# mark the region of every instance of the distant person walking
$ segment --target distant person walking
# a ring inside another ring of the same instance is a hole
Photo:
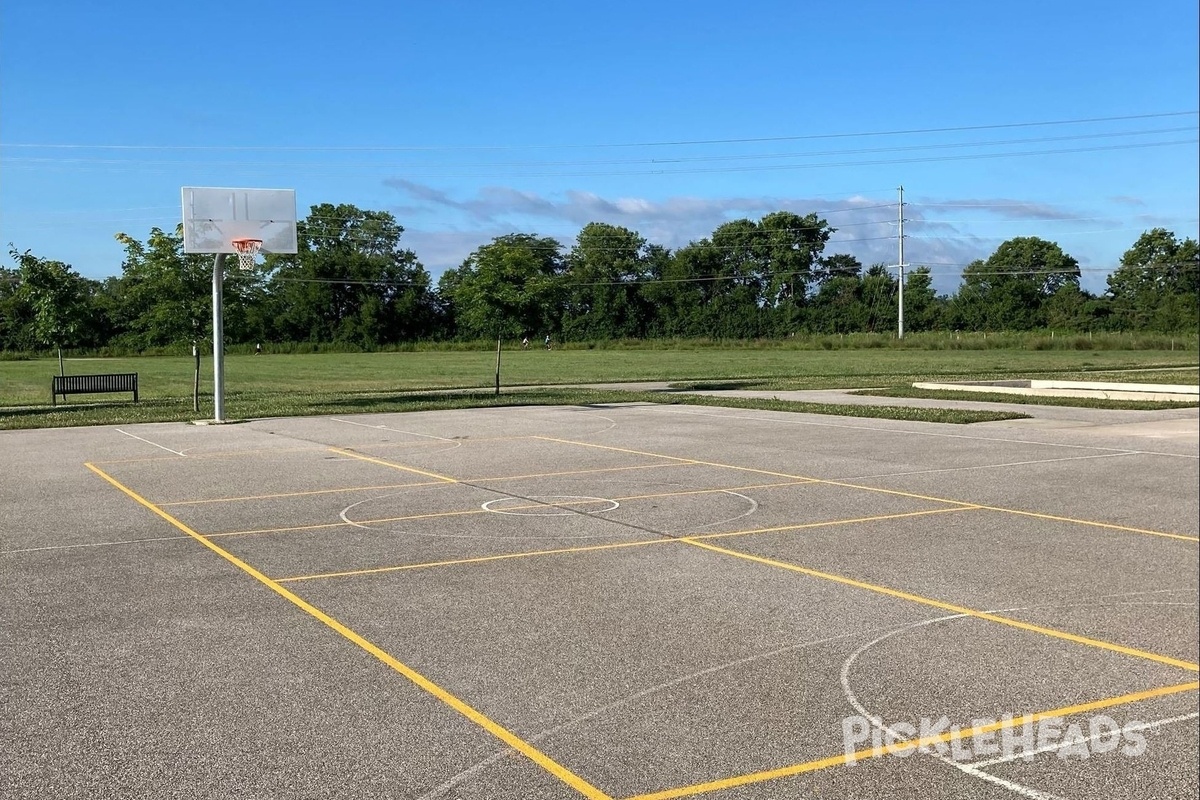
[[[529,340],[528,336],[524,336],[522,340],[522,344],[521,345],[523,350],[529,350]]]
[[[262,347],[261,343],[256,343],[255,351],[255,355],[261,355],[262,353]]]
[[[545,348],[547,351],[551,350],[551,338],[548,333],[545,337],[544,342]]]

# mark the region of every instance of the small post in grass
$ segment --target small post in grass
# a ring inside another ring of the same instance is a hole
[[[502,335],[498,334],[497,340],[496,357],[495,380],[495,395],[499,397],[500,391],[500,380],[501,358],[501,349]]]
[[[200,352],[198,344],[195,340],[193,343],[192,352],[194,359],[193,403],[193,408],[194,412],[199,412],[199,392],[201,359]]]

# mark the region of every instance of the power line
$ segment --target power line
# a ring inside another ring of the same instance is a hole
[[[236,145],[147,145],[56,143],[0,143],[0,147],[62,149],[230,151],[365,151],[388,152],[419,151],[457,151],[545,149],[587,149],[688,146],[723,144],[736,144],[929,134],[1055,126],[1166,118],[1200,115],[1200,111],[1191,110],[1129,115],[929,128],[740,138],[561,145],[547,144],[501,145],[322,146]]]
[[[1161,264],[1135,265],[1131,266],[1120,264],[1113,266],[1081,266],[1077,268],[1083,271],[1110,271],[1122,268],[1146,269],[1169,268],[1189,268],[1200,267],[1200,261],[1181,261],[1179,262],[1165,262]],[[985,263],[986,259],[981,259],[971,262],[953,262],[917,260],[913,262],[919,266],[932,267],[965,267],[980,263]]]
[[[1193,126],[1016,139],[958,142],[947,143],[801,152],[720,155],[658,158],[552,161],[484,162],[444,165],[415,162],[271,162],[265,165],[260,161],[214,161],[95,158],[58,158],[40,157],[3,159],[9,163],[100,164],[135,164],[157,166],[190,165],[200,163],[212,168],[234,168],[246,166],[268,166],[283,168],[335,167],[341,169],[373,168],[410,169],[415,167],[478,168],[494,169],[532,167],[538,168],[693,163],[820,157],[981,147],[990,147],[1164,134],[1196,131]]]
[[[1087,230],[1071,230],[1057,231],[1052,235],[1056,238],[1066,236],[1085,235],[1133,230],[1147,230],[1146,226],[1135,225],[1133,226],[1120,226],[1107,228]],[[906,239],[927,240],[978,240],[989,241],[1005,238],[1000,236],[949,235],[926,234],[924,235],[906,235]]]
[[[405,176],[411,178],[468,179],[491,178],[585,178],[642,175],[678,175],[759,172],[832,168],[847,168],[906,164],[948,162],[1125,150],[1196,144],[1200,139],[1175,140],[1116,145],[944,156],[934,156],[911,158],[819,162],[815,163],[681,169],[618,170],[573,172],[448,172],[408,171]],[[120,167],[107,163],[100,171],[107,172],[137,171],[144,174],[172,174],[171,170],[146,168],[132,164]],[[246,163],[252,169],[240,170],[240,174],[277,174],[280,167]],[[293,169],[288,172],[294,176],[302,175],[306,177],[337,176],[336,172],[324,172],[313,170],[298,171]],[[29,168],[27,164],[19,163],[5,168]],[[59,161],[38,166],[63,166]],[[73,166],[91,166],[85,162]]]

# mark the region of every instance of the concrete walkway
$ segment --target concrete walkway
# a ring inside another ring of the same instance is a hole
[[[977,410],[1009,411],[1027,415],[1030,419],[983,423],[988,426],[1026,428],[1079,428],[1107,436],[1118,435],[1157,438],[1181,438],[1200,439],[1200,409],[1190,408],[1148,411],[1136,410],[1118,410],[965,400],[881,397],[853,394],[862,389],[832,389],[787,391],[773,390],[674,390],[668,382],[636,382],[629,383],[587,384],[584,388],[689,394],[717,397],[772,399],[796,402],[871,406],[896,406]]]

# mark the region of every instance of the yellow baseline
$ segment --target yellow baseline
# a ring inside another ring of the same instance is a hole
[[[1102,522],[1041,513],[937,497],[902,491],[819,478],[793,475],[755,468],[672,456],[637,450],[549,437],[536,436],[530,437],[560,443],[678,461],[684,463],[715,467],[808,481],[815,483],[942,503],[975,508],[1043,519],[1193,542],[1200,542],[1200,537],[1191,536]]]
[[[1072,642],[1141,658],[1195,672],[1200,672],[1200,664],[1185,661],[1162,655],[1044,627],[882,586],[859,581],[839,575],[827,573],[785,562],[744,553],[685,537],[679,540],[694,546],[742,559],[788,570],[810,576],[930,606],[955,613],[986,620]]]
[[[668,800],[739,787],[802,774],[836,766],[851,764],[859,760],[894,754],[910,753],[917,748],[925,748],[1009,728],[1016,728],[1048,719],[1070,716],[1174,694],[1200,689],[1200,681],[1148,690],[1027,715],[1021,717],[969,728],[949,731],[945,733],[824,758],[771,770],[762,771],[635,796],[626,800]]]
[[[350,628],[196,532],[179,520],[124,485],[91,463],[86,462],[85,466],[113,486],[207,548],[359,647],[511,748],[521,753],[546,771],[591,800],[612,800],[611,797],[468,704],[400,661]]]

